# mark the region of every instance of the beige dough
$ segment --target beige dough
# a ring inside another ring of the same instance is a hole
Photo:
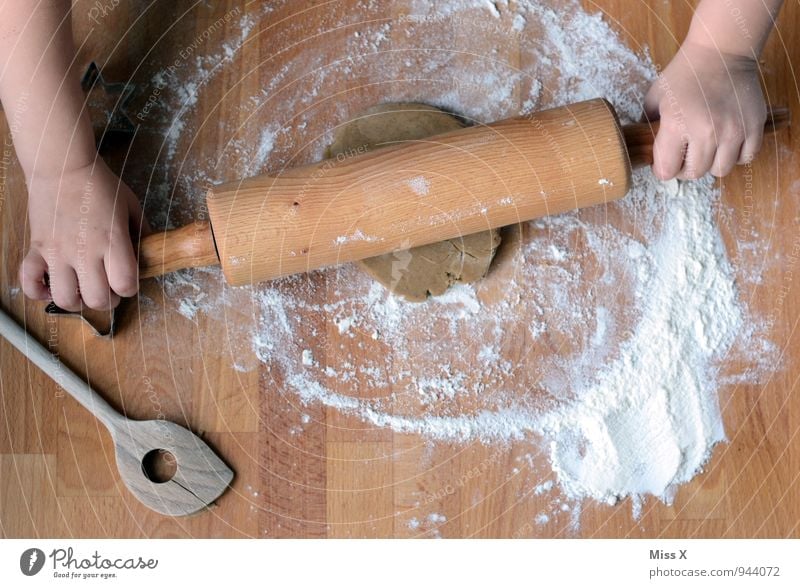
[[[411,301],[424,301],[429,295],[436,296],[442,294],[455,282],[472,283],[486,275],[500,241],[499,231],[492,230],[366,259],[358,263],[363,269],[392,292]],[[336,130],[333,142],[326,154],[329,159],[341,154],[354,154],[402,141],[412,141],[457,129],[463,126],[457,118],[431,106],[414,103],[396,103],[375,106]]]

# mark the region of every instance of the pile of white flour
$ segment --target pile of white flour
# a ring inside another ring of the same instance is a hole
[[[620,203],[526,224],[488,278],[474,287],[458,286],[440,298],[418,305],[395,299],[351,265],[246,289],[205,296],[193,284],[202,275],[166,277],[164,286],[186,318],[226,316],[220,308],[248,296],[257,326],[249,335],[255,354],[285,390],[287,402],[325,405],[394,431],[418,435],[433,442],[530,443],[547,451],[561,491],[572,499],[592,498],[613,503],[621,497],[655,495],[667,501],[675,486],[691,479],[705,464],[714,445],[725,439],[718,398],[718,368],[746,336],[751,343],[759,332],[737,299],[734,277],[715,219],[719,199],[711,181],[659,183],[646,171],[635,173],[633,192]],[[305,128],[314,139],[303,156],[319,160],[330,135],[317,127],[316,104],[341,122],[365,107],[325,101],[349,78],[386,83],[384,101],[424,101],[484,122],[600,96],[610,99],[625,120],[638,119],[646,88],[656,75],[647,53],[631,51],[599,14],[586,14],[575,0],[556,2],[463,0],[432,3],[414,0],[398,4],[402,20],[369,20],[376,3],[365,3],[361,22],[339,51],[348,58],[328,64],[311,39],[249,101],[242,97],[244,128],[231,128],[229,146],[216,162],[181,160],[181,178],[196,196],[196,185],[279,167],[296,155],[279,141],[285,127]],[[256,24],[249,16],[241,22],[242,37],[217,56],[202,58],[180,70],[192,95],[173,96],[160,121],[181,131],[167,136],[164,186],[197,125],[191,116],[199,95],[235,58]],[[521,66],[509,63],[506,55],[470,52],[471,38],[482,48],[516,42]],[[448,49],[434,31],[449,24],[458,50]],[[171,206],[192,213],[200,199],[178,197]],[[232,341],[251,328],[246,320],[230,328]],[[415,45],[413,49],[393,51],[393,37]],[[328,23],[331,29],[348,23]]]

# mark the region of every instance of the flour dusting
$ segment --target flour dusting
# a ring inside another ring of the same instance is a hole
[[[612,503],[622,496],[649,494],[665,498],[673,486],[689,481],[704,465],[714,444],[725,439],[715,387],[708,384],[714,381],[715,363],[723,359],[743,321],[722,243],[712,217],[710,201],[706,198],[708,183],[673,183],[660,193],[668,213],[661,234],[648,250],[652,271],[643,297],[644,312],[619,354],[574,401],[542,417],[541,430],[549,441],[551,462],[567,495],[578,497],[589,496]]]
[[[424,196],[428,195],[430,186],[430,182],[423,176],[416,176],[408,180],[408,184],[412,191],[419,196]]]
[[[530,490],[533,497],[561,493],[533,522],[543,526],[564,512],[577,531],[584,498],[613,503],[627,496],[637,517],[648,494],[669,502],[677,486],[688,481],[704,467],[715,445],[725,439],[717,391],[720,383],[757,377],[757,369],[744,374],[725,371],[727,358],[745,359],[744,342],[766,358],[773,347],[761,334],[761,323],[739,303],[733,277],[747,280],[751,274],[730,265],[716,219],[723,209],[712,181],[660,183],[647,170],[634,173],[632,194],[617,203],[528,223],[507,232],[500,258],[487,278],[474,286],[460,285],[421,305],[392,296],[352,264],[252,287],[201,296],[194,282],[200,273],[164,277],[164,286],[186,318],[221,316],[245,298],[256,322],[250,333],[247,320],[231,338],[251,340],[252,351],[303,416],[307,406],[325,406],[374,426],[419,436],[432,443],[526,444],[547,455],[556,479],[542,471]],[[365,21],[335,50],[347,58],[332,62],[311,42],[296,48],[296,58],[285,63],[242,108],[243,125],[230,127],[226,148],[216,161],[182,162],[182,179],[191,184],[219,181],[322,158],[331,130],[318,126],[318,107],[328,111],[323,120],[347,120],[370,105],[347,100],[328,101],[346,79],[383,83],[383,102],[422,101],[461,114],[467,121],[486,122],[601,96],[611,100],[624,121],[639,119],[644,95],[657,70],[645,51],[630,50],[601,15],[584,12],[576,0],[531,1],[452,0],[435,3],[412,0],[397,3],[402,19]],[[186,85],[171,101],[165,152],[169,165],[181,158],[184,137],[198,130],[190,115],[199,97],[226,63],[234,61],[258,24],[249,17],[240,24],[242,34],[215,56],[202,58],[180,70]],[[311,136],[300,158],[276,141],[290,126]],[[514,65],[496,50],[490,55],[469,51],[472,37],[483,47],[518,43]],[[442,515],[409,519],[409,530],[446,521]],[[420,197],[428,193],[428,179],[412,176],[408,183]],[[340,241],[379,239],[353,228]],[[400,38],[412,49],[393,51],[394,38]],[[190,211],[200,205],[197,197],[179,203]],[[437,33],[444,30],[458,51],[452,51]],[[375,2],[364,2],[365,16],[377,11]],[[156,186],[155,194],[167,203],[167,191]]]

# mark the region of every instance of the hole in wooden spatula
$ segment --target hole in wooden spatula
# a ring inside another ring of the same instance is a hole
[[[142,460],[142,469],[147,478],[154,483],[165,483],[171,480],[174,476],[177,470],[177,462],[173,454],[164,449],[155,449],[148,452]]]

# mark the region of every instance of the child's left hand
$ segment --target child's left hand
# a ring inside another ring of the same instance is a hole
[[[57,170],[53,176],[35,176],[29,184],[30,248],[20,267],[20,280],[24,293],[31,299],[50,299],[64,310],[77,311],[84,305],[97,310],[106,310],[117,306],[121,297],[134,296],[138,289],[138,268],[132,238],[150,232],[136,196],[99,158],[92,163],[74,170]]]

